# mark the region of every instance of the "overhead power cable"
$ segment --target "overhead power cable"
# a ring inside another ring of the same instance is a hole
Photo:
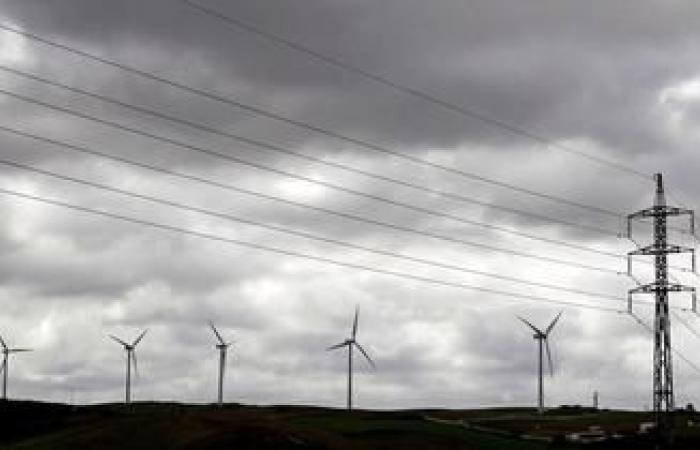
[[[266,150],[289,155],[330,167],[336,168],[386,182],[469,204],[474,204],[511,213],[548,221],[563,225],[602,233],[604,229],[595,227],[595,229],[573,222],[569,222],[540,215],[534,215],[530,212],[515,208],[506,207],[476,199],[460,194],[431,188],[407,181],[367,171],[345,164],[332,162],[296,151],[216,129],[207,125],[201,124],[132,104],[100,94],[88,91],[61,83],[20,70],[0,65],[0,70],[45,84],[94,98],[104,102],[164,120],[255,146]],[[572,244],[561,240],[551,239],[535,236],[487,223],[470,220],[471,224],[550,243],[576,249],[619,258],[621,255],[609,252],[603,252],[589,247]],[[611,230],[605,231],[612,236],[618,236]]]
[[[695,329],[685,320],[677,313],[672,311],[672,313],[676,320],[680,323],[693,335],[697,338],[700,339],[700,333]]]
[[[117,123],[46,103],[35,99],[16,94],[0,89],[0,93],[22,100],[44,106],[94,122],[181,148],[190,151],[198,152],[250,167],[260,170],[311,183],[339,191],[355,195],[418,212],[462,223],[470,224],[469,220],[458,216],[433,210],[348,188],[332,183],[318,180],[261,164],[255,163],[223,153],[189,144]],[[563,262],[565,264],[597,271],[618,274],[618,271],[608,270],[599,267],[569,262]],[[485,245],[472,242],[468,244],[476,247],[489,248]],[[562,263],[563,259],[546,258],[551,262],[557,261]]]
[[[235,186],[210,179],[149,164],[110,154],[92,149],[45,137],[0,125],[0,130],[19,136],[54,146],[58,148],[77,152],[166,175],[181,179],[195,182],[229,191],[251,196],[342,218],[423,237],[439,240],[450,243],[468,246],[473,246],[472,242],[450,236],[404,226],[392,223],[340,211],[329,209],[295,201]],[[586,248],[590,251],[608,256],[614,256],[626,260],[626,255],[621,255],[605,252],[599,252],[591,248]],[[650,264],[641,259],[638,263]],[[621,272],[614,272],[619,275],[627,275]],[[686,271],[689,269],[677,268],[681,271]],[[578,268],[589,268],[576,266]],[[607,271],[612,274],[612,270]]]
[[[0,164],[33,173],[121,195],[173,208],[180,210],[240,223],[320,242],[328,243],[343,247],[420,264],[446,270],[457,271],[525,285],[560,291],[616,301],[625,301],[616,296],[557,285],[532,281],[469,268],[464,266],[445,263],[429,259],[407,255],[343,241],[281,226],[267,223],[182,203],[160,197],[156,197],[79,178],[70,176],[12,161],[0,159]]]
[[[58,148],[89,155],[148,170],[185,180],[194,181],[202,184],[237,193],[251,196],[342,218],[354,221],[399,231],[423,237],[428,237],[446,242],[470,246],[470,242],[461,239],[424,230],[421,230],[345,212],[294,201],[285,198],[243,188],[187,173],[169,169],[107,153],[34,134],[13,128],[0,125],[0,130],[8,133],[54,146]],[[583,249],[606,256],[614,256],[626,260],[625,256],[607,252],[598,251],[592,248],[582,247]]]
[[[218,235],[196,231],[175,226],[96,209],[90,208],[75,204],[3,188],[0,188],[0,193],[15,197],[73,210],[157,229],[257,250],[314,261],[331,265],[380,274],[398,278],[407,279],[433,285],[487,293],[514,299],[601,311],[626,315],[626,311],[604,306],[575,302],[570,302],[544,297],[500,290],[415,275],[409,273],[384,269],[342,261],[330,258],[308,254],[226,237]]]
[[[133,160],[77,145],[0,125],[0,130],[18,136],[51,145],[57,148],[88,155],[151,171],[181,179],[195,182],[225,190],[280,203],[367,224],[451,243],[468,246],[472,246],[472,242],[453,237],[432,232],[425,230],[421,230],[349,213],[330,209],[290,200],[281,197],[250,190],[210,179]],[[616,258],[627,261],[627,255],[623,255],[574,244],[568,244],[573,248]],[[557,241],[513,231],[513,234],[536,240],[567,245],[564,241]],[[483,223],[483,226],[505,232],[511,232],[511,230]],[[673,267],[673,269],[683,272],[689,272],[689,270],[681,267]],[[636,263],[651,265],[654,264],[642,259]],[[622,272],[614,272],[619,275],[628,275]],[[608,273],[614,273],[611,269]],[[639,284],[638,280],[632,280]]]
[[[454,238],[452,241],[459,244],[476,248],[480,248],[486,250],[508,254],[528,259],[538,260],[544,262],[568,266],[580,269],[585,269],[598,272],[618,275],[617,271],[611,269],[579,263],[578,262],[543,256],[530,253],[516,251],[511,249],[503,248],[466,240]],[[419,232],[420,235],[433,237],[434,236],[424,232]]]
[[[246,111],[250,113],[285,123],[369,149],[387,154],[419,164],[424,165],[485,183],[570,206],[580,208],[606,216],[621,217],[617,212],[570,200],[565,198],[520,187],[502,181],[496,180],[449,166],[444,165],[364,141],[360,139],[347,136],[273,112],[255,106],[249,105],[222,95],[187,85],[140,69],[80,50],[76,48],[0,23],[0,29],[13,33],[44,44],[136,75],[183,91]]]
[[[327,55],[302,44],[248,23],[192,1],[188,0],[180,0],[185,4],[208,16],[234,26],[239,29],[259,36],[278,45],[304,54],[327,64],[370,80],[399,92],[406,94],[438,106],[455,113],[490,125],[555,149],[580,156],[587,159],[648,180],[651,176],[621,163],[600,157],[560,144],[549,138],[474,110],[447,101],[434,96],[423,91],[392,80],[385,76],[377,74]]]
[[[226,190],[315,211],[355,221],[421,235],[451,242],[455,242],[455,238],[431,233],[401,226],[344,212],[293,201],[284,198],[255,191],[197,176],[156,166],[69,143],[13,128],[0,125],[0,130],[18,136],[51,145],[61,149],[93,156],[118,162],[123,164],[141,168],[196,182]],[[485,222],[469,220],[471,224],[500,232],[547,243],[571,248],[577,250],[614,258],[626,261],[627,255],[601,250],[595,248],[530,234]]]
[[[690,367],[697,372],[700,373],[700,367],[691,361],[684,355],[680,351],[673,347],[672,346],[673,353],[677,356],[682,360]],[[639,325],[651,334],[654,335],[654,329],[650,325],[646,323],[639,317],[633,313],[628,313]]]
[[[417,212],[456,221],[464,224],[480,226],[532,239],[612,257],[621,258],[623,255],[602,251],[579,245],[567,243],[563,241],[536,236],[454,215],[433,210],[344,187],[339,185],[302,176],[248,161],[219,152],[194,146],[120,124],[56,105],[1,89],[0,93],[22,101],[37,105],[100,124],[177,146],[188,151],[194,151],[265,171],[319,185],[339,191],[404,208]],[[612,231],[578,224],[532,213],[476,200],[469,200],[484,206],[499,209],[529,217],[583,229],[613,236],[617,236]],[[19,132],[10,128],[0,127],[2,129],[29,137],[37,138],[37,136]],[[589,265],[575,264],[580,268],[601,271],[600,268],[593,268]],[[618,271],[602,270],[606,272],[618,274]],[[76,149],[69,144],[68,148]]]

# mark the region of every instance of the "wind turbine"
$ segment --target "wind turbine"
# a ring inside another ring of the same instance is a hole
[[[108,336],[121,345],[122,345],[127,355],[126,381],[125,388],[125,404],[131,404],[131,365],[132,359],[134,364],[134,371],[138,376],[138,368],[136,352],[135,351],[136,347],[147,333],[148,329],[146,329],[135,339],[131,345],[121,339],[112,335]]]
[[[219,368],[218,391],[218,405],[221,407],[223,404],[223,389],[225,370],[227,350],[232,343],[230,342],[225,342],[220,334],[212,322],[209,322],[209,324],[216,337],[218,341],[216,347],[219,351]]]
[[[33,351],[31,349],[17,348],[8,348],[8,347],[2,337],[0,335],[0,346],[2,347],[2,351],[3,357],[2,366],[0,366],[0,372],[3,376],[2,393],[2,400],[5,401],[7,400],[8,372],[9,372],[9,358],[10,354]]]
[[[543,374],[543,348],[546,352],[548,361],[550,376],[554,374],[550,348],[548,339],[551,332],[562,315],[561,311],[549,325],[544,332],[539,329],[526,320],[519,316],[517,317],[535,332],[534,339],[538,341],[539,353],[538,378],[538,410],[540,414],[544,414],[544,397]]]
[[[352,411],[352,395],[353,373],[353,347],[356,347],[362,354],[373,368],[376,366],[362,346],[357,342],[356,338],[358,326],[359,306],[355,310],[355,314],[351,333],[351,337],[347,339],[343,342],[330,347],[326,350],[335,350],[344,347],[348,347],[348,381],[347,404],[348,411]]]

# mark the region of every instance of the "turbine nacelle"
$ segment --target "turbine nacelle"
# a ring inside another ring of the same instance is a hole
[[[113,335],[109,335],[110,338],[119,344],[128,352],[133,352],[138,344],[139,344],[148,331],[148,329],[146,329],[131,343],[126,342],[123,340]]]
[[[216,337],[218,342],[215,346],[217,349],[222,350],[227,348],[234,343],[232,342],[226,342],[221,335],[218,330],[213,323],[210,320],[209,325]]]
[[[213,323],[214,322],[209,321],[209,325],[215,336],[218,342],[215,344],[215,348],[219,351],[219,369],[218,392],[218,405],[223,406],[223,389],[225,372],[226,362],[226,355],[228,347],[234,342],[226,342],[221,335]]]
[[[352,410],[352,359],[352,351],[354,347],[361,352],[364,357],[373,368],[376,367],[373,361],[365,350],[356,339],[358,327],[359,305],[356,309],[351,331],[351,337],[347,338],[342,342],[327,348],[328,352],[334,350],[347,347],[348,351],[348,388],[347,407],[349,411]]]
[[[7,392],[8,376],[10,356],[12,354],[32,351],[32,349],[22,348],[10,348],[6,343],[0,335],[0,346],[2,350],[2,362],[0,366],[0,373],[2,376],[2,399],[5,400],[7,399]]]
[[[539,349],[538,364],[538,406],[540,413],[544,413],[544,398],[543,375],[543,353],[546,353],[550,375],[550,376],[554,376],[554,371],[550,347],[549,344],[549,336],[563,313],[561,311],[544,331],[541,330],[525,319],[519,316],[517,316],[519,320],[529,327],[534,332],[533,336],[534,340],[538,341]]]
[[[136,348],[148,331],[146,328],[131,344],[113,335],[109,335],[110,338],[123,347],[127,355],[127,362],[125,386],[125,403],[128,404],[131,402],[131,364],[133,360],[134,370],[138,377],[138,362],[136,352]]]

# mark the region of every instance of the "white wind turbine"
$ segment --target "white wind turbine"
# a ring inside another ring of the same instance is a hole
[[[544,332],[539,329],[523,318],[518,316],[519,319],[535,332],[534,339],[538,341],[539,353],[538,376],[538,410],[540,414],[544,414],[544,394],[543,371],[543,350],[545,350],[547,356],[550,375],[552,377],[554,373],[552,359],[549,344],[549,336],[562,314],[561,311],[550,324]]]
[[[19,348],[9,348],[6,343],[0,335],[0,345],[2,348],[2,353],[3,357],[2,366],[0,366],[0,374],[1,372],[3,377],[2,382],[2,400],[7,401],[8,375],[9,377],[9,358],[11,354],[33,351],[31,349]]]
[[[136,353],[135,351],[136,347],[144,337],[148,330],[146,328],[131,345],[116,336],[109,335],[109,337],[124,347],[127,357],[126,379],[125,388],[125,404],[129,404],[131,401],[131,364],[133,359],[135,373],[138,375],[138,366]]]
[[[223,390],[225,371],[227,351],[232,342],[225,342],[220,334],[212,322],[209,322],[209,324],[216,337],[218,341],[216,347],[219,351],[219,368],[218,391],[218,405],[221,406],[223,405]]]
[[[352,411],[352,398],[353,376],[353,347],[357,348],[367,360],[373,368],[376,366],[362,346],[357,342],[356,338],[358,326],[359,306],[356,309],[351,333],[351,337],[347,339],[343,342],[330,347],[327,349],[328,351],[338,349],[344,347],[348,347],[348,375],[347,398],[347,407],[348,411]]]

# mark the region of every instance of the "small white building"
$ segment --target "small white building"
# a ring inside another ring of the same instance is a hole
[[[586,444],[591,443],[603,442],[608,439],[608,435],[601,427],[597,426],[591,426],[588,431],[581,432],[571,433],[566,436],[566,439],[571,442],[582,443]]]
[[[641,434],[648,434],[654,431],[657,425],[653,422],[643,422],[639,424],[638,433]]]

